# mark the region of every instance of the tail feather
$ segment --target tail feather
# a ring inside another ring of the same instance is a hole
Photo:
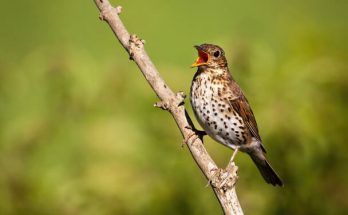
[[[258,153],[256,154],[249,154],[253,161],[256,165],[261,174],[266,182],[271,184],[274,186],[278,185],[279,186],[283,186],[283,182],[282,181],[275,171],[273,169],[267,160],[263,153]]]

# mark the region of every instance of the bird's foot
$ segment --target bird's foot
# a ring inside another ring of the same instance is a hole
[[[190,126],[185,126],[186,129],[189,129],[193,131],[195,135],[196,135],[202,140],[205,135],[206,135],[208,134],[204,131],[202,131]]]
[[[209,179],[207,186],[211,184],[214,188],[227,190],[227,188],[233,187],[236,182],[238,178],[237,173],[238,168],[237,166],[233,166],[233,168],[229,169],[214,169],[210,171],[214,171],[213,172]]]
[[[198,137],[203,143],[203,138],[207,133],[205,131],[201,131],[194,128],[190,126],[187,126],[184,128],[189,129],[192,131],[186,138],[185,136],[185,138],[182,145],[183,147],[186,144],[191,144],[195,142]]]

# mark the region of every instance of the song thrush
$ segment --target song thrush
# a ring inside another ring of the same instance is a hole
[[[210,44],[203,44],[198,46],[194,46],[198,52],[198,57],[192,67],[199,67],[194,76],[191,87],[190,100],[194,113],[199,123],[208,135],[218,142],[234,150],[234,156],[238,150],[248,153],[256,166],[267,183],[282,186],[283,184],[281,180],[270,165],[265,156],[266,152],[261,140],[258,130],[257,124],[254,115],[248,102],[241,89],[229,72],[227,61],[225,57],[224,52],[219,46]]]

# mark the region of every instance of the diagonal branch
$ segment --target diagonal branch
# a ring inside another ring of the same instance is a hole
[[[100,19],[106,21],[109,25],[117,38],[121,44],[129,54],[131,59],[137,64],[140,70],[160,100],[154,105],[170,112],[174,119],[195,161],[202,172],[209,181],[218,200],[225,214],[243,214],[235,190],[235,184],[237,180],[237,166],[231,161],[226,169],[219,169],[204,147],[202,141],[195,132],[194,126],[183,105],[185,97],[182,92],[174,93],[161,77],[155,66],[144,49],[144,41],[140,39],[135,35],[130,35],[120,19],[121,7],[119,6],[115,8],[111,6],[108,0],[94,0],[100,12]]]

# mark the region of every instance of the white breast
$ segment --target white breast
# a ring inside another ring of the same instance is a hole
[[[198,122],[204,129],[210,137],[223,144],[231,148],[235,148],[235,146],[240,144],[238,138],[242,136],[243,128],[240,122],[241,118],[231,110],[231,108],[226,100],[222,99],[218,92],[222,92],[223,85],[219,83],[215,82],[211,82],[210,78],[207,74],[201,73],[193,82],[191,88],[190,99],[193,110]]]

